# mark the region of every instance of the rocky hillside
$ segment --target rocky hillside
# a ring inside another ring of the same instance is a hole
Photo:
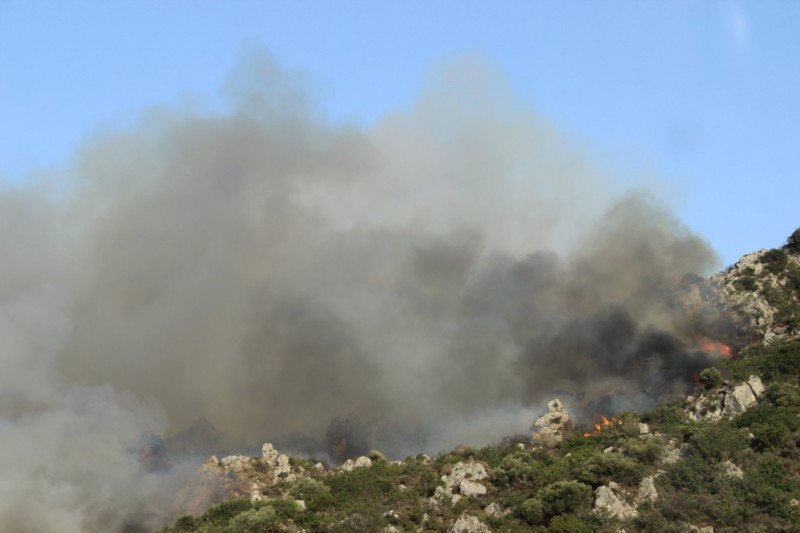
[[[737,263],[712,277],[712,284],[717,288],[720,302],[735,312],[766,342],[771,342],[776,338],[788,339],[800,337],[800,229],[792,234],[783,248],[762,250],[745,255]]]
[[[164,531],[201,532],[326,531],[425,531],[470,532],[507,531],[800,531],[800,229],[782,249],[755,252],[712,278],[721,302],[759,333],[762,340],[742,348],[735,356],[701,372],[694,392],[686,398],[666,403],[649,412],[631,413],[586,424],[575,423],[563,403],[555,398],[532,426],[531,434],[507,439],[498,445],[475,449],[463,446],[434,458],[422,455],[392,462],[376,451],[334,468],[313,458],[283,455],[267,442],[258,457],[241,456],[211,457],[180,493],[175,509],[186,513]]]

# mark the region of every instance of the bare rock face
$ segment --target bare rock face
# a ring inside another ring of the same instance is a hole
[[[758,399],[764,393],[765,388],[760,378],[751,375],[746,382],[730,385],[726,385],[716,391],[711,392],[707,395],[702,394],[696,399],[690,397],[690,405],[686,412],[690,419],[696,421],[716,421],[723,417],[734,417],[757,405]]]
[[[550,447],[555,445],[563,439],[565,431],[571,426],[570,422],[570,418],[568,413],[559,399],[554,399],[547,403],[548,412],[534,422],[531,435],[531,440],[536,444],[543,446]]]
[[[274,448],[271,443],[265,443],[262,447],[262,460],[266,463],[275,466],[277,465],[277,460],[279,453]]]
[[[729,393],[725,395],[723,407],[723,414],[729,417],[733,417],[749,409],[757,404],[757,399],[750,386],[746,383],[742,383],[735,386]]]
[[[262,458],[239,455],[232,455],[219,460],[214,455],[192,476],[178,494],[174,508],[176,514],[190,513],[197,515],[201,514],[210,506],[231,498],[241,498],[256,502],[265,499],[262,490],[280,481],[294,481],[298,474],[302,475],[302,468],[292,470],[288,455],[279,454],[270,443],[265,443],[262,448]]]
[[[454,504],[463,496],[476,496],[486,494],[487,490],[485,486],[477,482],[489,477],[484,467],[481,463],[473,462],[458,462],[452,469],[449,475],[441,476],[445,486],[438,486],[434,494],[434,499],[440,501],[449,497]]]
[[[743,478],[743,472],[741,468],[729,460],[728,460],[720,464],[723,470],[723,477],[727,477],[741,479]]]
[[[624,521],[638,517],[638,513],[635,508],[627,503],[617,494],[621,490],[616,483],[612,482],[607,485],[601,486],[596,489],[596,497],[594,507],[597,510],[606,510],[613,516],[618,518]]]
[[[596,489],[596,497],[594,507],[597,510],[607,510],[611,515],[624,521],[638,517],[638,513],[634,507],[625,502],[622,498],[618,496],[620,489],[616,483],[612,482],[607,485],[601,486]]]
[[[343,464],[339,467],[340,470],[349,472],[357,468],[368,467],[372,467],[372,460],[368,457],[362,456],[355,459],[356,460],[349,459]]]
[[[737,263],[725,270],[711,277],[711,282],[717,289],[720,303],[735,312],[747,322],[750,328],[763,334],[764,340],[770,342],[777,338],[795,338],[800,336],[800,331],[793,331],[789,329],[777,319],[779,310],[768,301],[763,291],[768,289],[785,290],[787,280],[771,271],[761,262],[768,250],[760,250],[741,257]],[[800,253],[787,253],[788,263],[795,266],[800,265]]]
[[[639,486],[636,496],[635,501],[639,504],[651,502],[655,502],[659,496],[654,482],[655,476],[651,475],[643,478]]]
[[[485,486],[479,483],[469,480],[465,480],[460,483],[459,487],[459,491],[461,495],[466,496],[475,496],[482,495],[486,494],[487,490]]]
[[[448,533],[491,533],[491,528],[482,522],[476,517],[469,515],[463,515],[448,529]]]
[[[505,509],[499,504],[495,502],[492,502],[484,508],[484,511],[489,517],[501,519],[513,512],[509,509]]]
[[[663,466],[674,464],[680,460],[682,456],[682,449],[676,443],[675,439],[670,439],[661,454],[658,460],[658,463]]]

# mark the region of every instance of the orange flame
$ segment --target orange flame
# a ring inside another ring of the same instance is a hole
[[[731,347],[721,342],[716,342],[703,339],[700,342],[700,346],[703,351],[717,353],[715,354],[721,355],[728,358],[732,358],[734,355],[732,351]]]
[[[601,421],[594,424],[595,431],[592,433],[585,432],[583,435],[584,437],[588,437],[601,434],[604,428],[613,424],[617,422],[620,419],[617,417],[613,417],[610,419],[602,415]]]

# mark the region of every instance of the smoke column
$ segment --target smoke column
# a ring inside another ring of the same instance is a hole
[[[375,423],[374,445],[394,454],[440,451],[463,441],[477,446],[525,429],[542,403],[557,393],[570,399],[574,409],[643,407],[684,387],[692,371],[709,363],[686,342],[693,333],[678,291],[687,273],[706,275],[715,265],[715,253],[649,193],[627,191],[564,137],[548,120],[518,102],[497,73],[481,65],[458,63],[433,76],[417,103],[368,127],[329,123],[307,95],[301,76],[282,70],[261,53],[246,55],[223,86],[228,104],[220,110],[165,106],[146,111],[135,128],[87,138],[69,166],[0,194],[0,443],[0,523],[19,531],[102,531],[137,526],[158,527],[184,470],[177,464],[168,472],[145,468],[137,441],[173,434],[203,416],[233,442],[255,443],[306,438],[318,443],[337,438],[336,429]]]

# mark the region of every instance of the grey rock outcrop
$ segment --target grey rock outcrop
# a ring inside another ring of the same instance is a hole
[[[762,258],[769,250],[760,250],[742,256],[739,261],[727,269],[712,276],[710,281],[717,290],[719,303],[732,310],[746,323],[748,327],[761,333],[766,343],[778,338],[795,338],[800,336],[800,331],[792,331],[778,320],[779,310],[768,301],[765,289],[773,288],[784,291],[787,281],[785,277],[770,271],[762,262]],[[790,252],[787,256],[789,265],[800,266],[800,254]]]
[[[492,502],[484,508],[484,512],[489,516],[493,518],[502,518],[512,513],[511,509],[504,509],[501,505],[496,502]]]
[[[364,456],[360,456],[354,460],[353,459],[349,459],[339,467],[340,470],[349,472],[357,468],[368,467],[372,467],[372,460],[368,457]]]
[[[469,515],[463,515],[455,521],[453,525],[448,529],[448,533],[491,533],[491,528],[487,525],[480,521],[477,517]]]
[[[616,483],[612,482],[607,485],[601,486],[596,489],[596,498],[594,504],[595,510],[604,510],[613,516],[624,521],[638,517],[638,513],[634,507],[627,503],[618,495],[620,488]]]
[[[659,497],[654,481],[656,476],[650,475],[643,478],[639,485],[635,500],[637,504],[652,502],[655,502]]]
[[[702,394],[696,398],[691,397],[687,398],[689,405],[686,412],[688,418],[695,421],[716,421],[724,417],[733,418],[758,404],[758,398],[766,391],[760,377],[751,375],[747,381],[735,384],[726,384],[717,390]]]
[[[452,469],[449,475],[445,475],[441,478],[445,486],[437,486],[433,499],[440,501],[449,497],[454,504],[463,496],[476,496],[486,494],[486,487],[477,481],[486,479],[488,475],[483,465],[477,462],[458,462]]]
[[[723,472],[723,477],[742,479],[744,474],[741,468],[729,460],[722,462],[721,465]]]
[[[570,427],[570,416],[559,399],[554,399],[547,403],[547,413],[535,421],[532,428],[531,439],[534,444],[550,447],[563,440],[565,431]]]

